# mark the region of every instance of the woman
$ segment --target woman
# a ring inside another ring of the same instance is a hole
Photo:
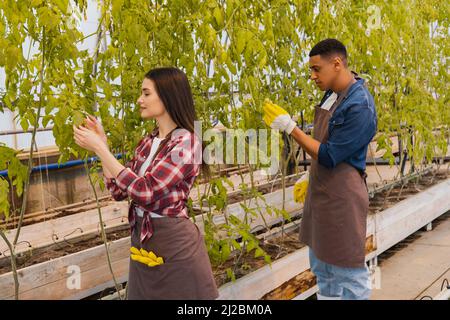
[[[191,89],[185,74],[177,68],[158,68],[148,72],[143,80],[141,95],[137,101],[142,119],[155,119],[158,127],[149,135],[143,138],[136,148],[134,158],[124,166],[109,151],[106,136],[99,122],[93,117],[85,119],[86,126],[74,127],[75,142],[80,146],[97,154],[101,161],[107,186],[116,201],[130,197],[129,220],[131,228],[131,252],[128,286],[128,299],[216,299],[218,294],[204,240],[197,226],[189,220],[186,204],[190,190],[200,170],[201,144],[194,132],[194,121],[196,117]]]

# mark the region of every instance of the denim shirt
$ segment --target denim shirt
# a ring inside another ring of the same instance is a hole
[[[364,85],[364,79],[358,79],[349,89],[342,103],[337,107],[329,121],[328,129],[329,131],[329,137],[327,142],[320,145],[318,157],[318,163],[328,168],[333,168],[342,162],[346,162],[360,171],[364,171],[366,167],[366,157],[368,146],[377,131],[377,116],[373,97]],[[321,104],[332,94],[332,91],[327,91],[322,99]]]

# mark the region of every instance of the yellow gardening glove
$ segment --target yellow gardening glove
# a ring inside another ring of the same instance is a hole
[[[307,191],[309,183],[309,171],[305,171],[307,172],[295,183],[293,191],[294,195],[294,201],[298,203],[304,203],[306,198]]]
[[[269,99],[265,99],[263,107],[264,114],[263,119],[265,123],[273,129],[277,129],[285,132],[289,135],[296,126],[296,122],[292,120],[288,112],[279,106],[273,103]]]
[[[164,262],[162,257],[157,257],[152,251],[148,252],[144,249],[141,248],[140,250],[134,247],[130,247],[131,255],[131,259],[147,265],[147,266],[151,267],[163,264]]]

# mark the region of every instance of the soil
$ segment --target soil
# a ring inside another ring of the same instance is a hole
[[[375,195],[370,201],[369,210],[369,214],[374,214],[380,211],[382,211],[411,196],[425,190],[434,185],[448,178],[448,176],[445,172],[441,172],[435,173],[430,172],[419,178],[411,180],[402,186],[398,185],[389,190],[382,191],[375,194]]]
[[[229,268],[234,269],[235,278],[237,279],[246,275],[259,268],[263,267],[266,263],[262,257],[256,258],[254,256],[254,250],[249,253],[244,253],[240,258],[236,256],[230,259],[220,266],[213,267],[213,271],[217,286],[219,287],[229,281],[226,270]],[[285,256],[305,246],[298,241],[298,232],[285,233],[283,237],[279,237],[268,240],[266,242],[260,241],[260,246],[271,258],[272,262]]]
[[[16,260],[17,268],[18,270],[29,266],[47,261],[91,248],[100,245],[104,243],[100,235],[95,235],[94,233],[95,238],[79,241],[73,244],[71,240],[55,244],[50,247],[35,249],[30,252],[26,252],[18,256]],[[123,230],[107,232],[107,237],[108,241],[112,241],[127,237],[131,234],[128,226],[125,226]],[[5,259],[2,259],[0,267],[0,275],[12,271],[9,258]]]
[[[255,187],[259,193],[264,194],[270,193],[275,191],[281,189],[282,185],[282,181],[278,181],[278,182],[268,185],[265,182],[264,184],[255,186]],[[227,198],[227,203],[228,205],[236,203],[248,198],[248,194],[246,195],[241,191],[235,191],[230,194]],[[290,177],[285,180],[285,186],[286,188],[290,187],[295,184],[295,183],[298,179],[298,177]],[[207,207],[207,202],[204,202],[203,206]]]

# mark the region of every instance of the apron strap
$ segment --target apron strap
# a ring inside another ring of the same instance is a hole
[[[346,96],[347,90],[340,95],[338,97],[329,110],[332,115],[337,108],[342,102],[345,98]]]
[[[367,178],[368,176],[365,170],[358,170],[358,171],[363,179],[367,190],[369,192],[368,186],[367,183]]]
[[[352,83],[340,94],[332,106],[329,110],[331,114],[333,114],[335,110],[342,102],[345,99],[350,88],[353,84],[354,83]],[[361,79],[356,72],[352,71],[350,72],[354,75],[354,79],[357,80]]]

